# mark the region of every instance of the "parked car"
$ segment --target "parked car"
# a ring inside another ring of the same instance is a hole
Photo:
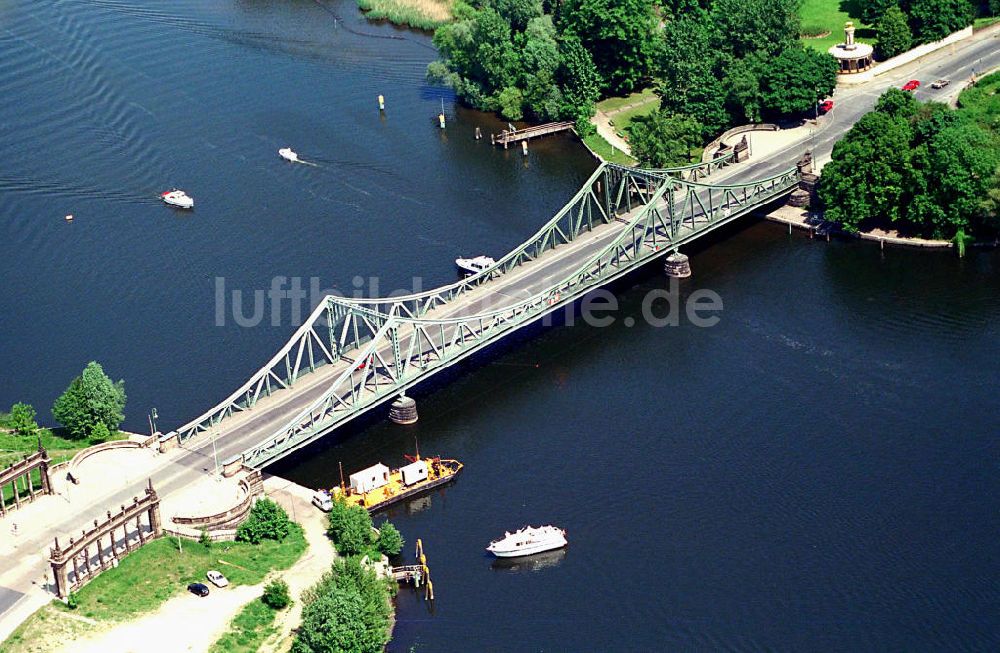
[[[188,591],[198,596],[203,597],[208,596],[210,592],[208,587],[202,583],[192,583],[187,586]]]
[[[209,570],[206,575],[208,580],[217,587],[221,588],[225,587],[229,584],[228,580],[223,574],[216,570]]]
[[[902,86],[902,90],[907,91],[915,91],[920,85],[920,80],[911,80]]]
[[[945,87],[949,85],[950,80],[946,79],[938,79],[931,84],[932,89],[940,89]]]
[[[834,106],[833,100],[828,99],[818,103],[818,110],[820,114],[825,114],[829,112]]]

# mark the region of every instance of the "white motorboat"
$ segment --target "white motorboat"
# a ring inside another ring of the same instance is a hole
[[[504,537],[490,543],[486,550],[501,558],[506,558],[526,556],[561,548],[567,545],[566,531],[550,524],[538,527],[526,526],[513,533],[506,532]]]
[[[285,147],[278,150],[279,156],[284,159],[291,162],[299,162],[298,154],[290,148]]]
[[[194,200],[183,191],[178,189],[175,189],[161,193],[161,199],[167,204],[181,208],[188,209],[192,209],[194,205]]]
[[[457,258],[455,262],[458,268],[466,272],[473,274],[477,274],[493,265],[495,262],[493,258],[482,255],[472,258]]]

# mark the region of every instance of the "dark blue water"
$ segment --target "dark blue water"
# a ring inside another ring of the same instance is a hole
[[[644,295],[668,285],[655,266],[618,289],[621,308],[612,327],[559,326],[458,371],[449,382],[417,395],[421,419],[412,429],[382,423],[345,433],[270,469],[312,487],[335,483],[338,460],[350,471],[380,460],[396,466],[418,435],[422,452],[460,458],[467,467],[456,484],[389,513],[409,541],[424,539],[437,595],[432,609],[406,589],[399,596],[393,651],[762,650],[997,650],[1000,646],[997,405],[1000,256],[978,249],[966,257],[807,240],[773,225],[750,222],[690,252],[695,275],[680,285],[682,298],[698,287],[716,291],[725,303],[718,326],[653,328],[639,318]],[[216,276],[231,289],[266,290],[276,275],[320,278],[323,286],[351,290],[355,276],[377,275],[384,291],[423,277],[425,287],[452,279],[451,258],[463,252],[501,253],[528,235],[572,194],[594,165],[573,141],[555,138],[533,144],[529,159],[473,141],[473,127],[496,128],[485,116],[456,109],[450,96],[423,83],[423,68],[434,56],[427,36],[365,23],[348,2],[102,2],[11,2],[0,6],[0,155],[0,267],[8,298],[0,317],[0,406],[27,399],[44,410],[89,359],[99,359],[129,390],[127,427],[143,429],[146,409],[157,406],[163,427],[182,423],[225,395],[270,356],[293,329],[284,315],[279,326],[215,326]],[[553,522],[569,530],[569,549],[528,563],[499,566],[483,553],[489,540],[526,522]],[[198,203],[190,216],[160,205],[154,195],[174,185],[187,189]],[[288,144],[316,167],[285,165],[275,151]],[[442,133],[435,124],[442,98],[450,126]],[[383,93],[389,110],[380,118],[374,98]]]

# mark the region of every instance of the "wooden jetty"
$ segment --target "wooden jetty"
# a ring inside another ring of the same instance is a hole
[[[520,129],[504,130],[497,134],[491,134],[491,143],[495,145],[503,145],[505,150],[510,143],[529,140],[532,138],[544,136],[559,132],[572,130],[575,123],[567,121],[568,122],[556,122]]]

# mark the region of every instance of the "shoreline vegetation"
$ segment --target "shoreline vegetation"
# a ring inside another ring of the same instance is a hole
[[[454,0],[356,0],[358,6],[370,20],[384,20],[396,25],[427,31],[433,31],[439,27],[450,22],[454,19],[453,9],[454,5]]]
[[[905,91],[893,88],[884,93],[873,110],[861,118],[834,147],[831,160],[823,169],[816,192],[825,218],[851,233],[880,231],[954,242],[960,256],[972,242],[995,240],[1000,230],[1000,85],[1000,73],[992,73],[960,93],[956,110],[937,102],[921,102]]]

